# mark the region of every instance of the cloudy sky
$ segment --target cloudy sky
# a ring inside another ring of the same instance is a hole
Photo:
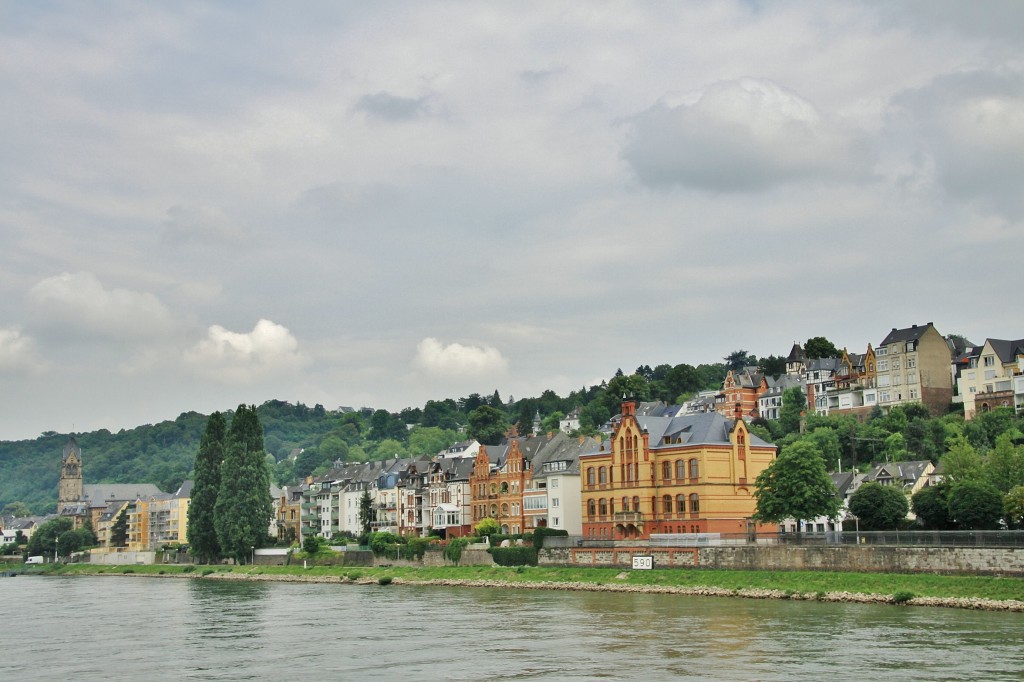
[[[2,3],[0,18],[0,440],[34,437],[44,430],[115,429],[272,399],[393,409],[476,392],[527,397],[551,387],[561,394],[642,364],[715,362],[732,350],[785,355],[792,342],[821,334],[852,350],[880,341],[891,327],[927,322],[975,340],[1024,337],[1020,275],[1024,246],[1024,2],[927,2],[429,3]]]

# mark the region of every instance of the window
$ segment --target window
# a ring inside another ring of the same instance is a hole
[[[919,398],[918,394],[918,390],[916,388],[912,388],[911,390],[910,388],[910,398],[911,400],[915,400]]]
[[[638,496],[634,496],[633,499],[633,511],[635,512],[639,512],[640,510],[640,499]]]
[[[685,460],[676,460],[675,463],[676,475],[676,479],[681,480],[685,478]]]
[[[690,510],[691,514],[699,513],[699,498],[698,494],[694,493],[690,495]]]
[[[889,370],[889,364],[888,360],[878,360],[878,372],[884,372]]]
[[[552,498],[551,503],[551,507],[559,507],[559,498]]]
[[[676,496],[676,509],[677,513],[685,513],[686,509],[685,495],[681,494]]]
[[[983,357],[983,365],[986,367],[993,367],[995,363],[994,362],[994,356],[989,355]]]
[[[662,477],[665,481],[671,479],[671,465],[669,461],[662,462]]]
[[[589,499],[587,503],[587,510],[588,516],[594,516],[596,511],[596,505],[595,500]]]
[[[557,478],[554,478],[550,480],[549,485],[550,488],[557,488],[559,482]]]
[[[891,365],[893,370],[898,370],[900,367],[900,361],[898,358],[894,358]]]
[[[607,502],[605,498],[601,498],[599,501],[599,512],[602,517],[608,514]]]
[[[699,464],[697,458],[689,459],[689,474],[691,479],[697,479],[699,476]]]
[[[908,357],[906,361],[906,366],[908,369],[912,369],[916,367],[916,358],[910,357]]]
[[[663,495],[663,513],[667,514],[671,514],[673,510],[672,497],[669,495]]]
[[[624,496],[622,499],[622,511],[624,512],[629,511],[629,498]]]
[[[605,484],[608,482],[607,477],[607,472],[606,467],[602,466],[599,470],[599,484]]]
[[[588,467],[587,472],[587,483],[591,486],[595,484],[595,472],[594,467]]]

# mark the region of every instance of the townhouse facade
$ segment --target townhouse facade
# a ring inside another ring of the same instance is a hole
[[[982,346],[973,349],[967,353],[965,366],[961,368],[957,381],[957,391],[963,402],[965,419],[973,419],[978,413],[985,412],[1001,407],[1020,409],[1021,399],[1022,369],[1024,365],[1024,339],[1008,340],[988,338]]]
[[[636,402],[623,402],[621,419],[611,439],[595,451],[580,456],[582,477],[581,500],[582,528],[585,539],[611,540],[648,539],[651,533],[752,533],[777,530],[773,524],[756,524],[752,519],[755,508],[754,480],[775,458],[775,448],[749,432],[745,423],[743,405],[737,405],[734,419],[730,420],[718,413],[672,417],[636,417]]]
[[[936,329],[930,321],[924,325],[915,325],[902,329],[893,328],[875,350],[876,365],[877,403],[883,410],[899,404],[920,402],[926,406],[933,415],[945,414],[952,399],[952,375],[951,371],[952,355],[949,343]]]

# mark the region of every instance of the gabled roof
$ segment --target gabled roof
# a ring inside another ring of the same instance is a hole
[[[856,478],[856,473],[851,471],[852,472],[834,472],[829,474],[832,481],[836,487],[840,497],[844,497],[855,482]]]
[[[676,447],[684,445],[725,444],[730,443],[729,437],[736,423],[716,412],[709,412],[669,417],[637,417],[637,424],[648,433],[651,450]],[[749,440],[750,446],[775,447],[750,432]],[[602,446],[582,454],[597,454],[603,450]],[[667,435],[669,443],[663,442]]]
[[[74,437],[69,437],[68,441],[64,447],[62,453],[62,462],[67,460],[72,453],[74,452],[77,458],[81,459],[81,451]]]
[[[788,363],[802,362],[806,361],[807,357],[803,348],[796,342],[794,342],[793,346],[787,358]]]
[[[864,476],[864,482],[872,482],[881,479],[890,479],[898,481],[903,485],[913,485],[921,476],[925,476],[932,464],[929,460],[897,462],[881,464],[874,467]]]
[[[930,322],[924,325],[912,325],[911,327],[902,329],[893,328],[880,345],[883,346],[895,343],[920,339],[929,328],[934,329],[934,325]]]
[[[1018,355],[1024,354],[1024,339],[1011,340],[991,339],[991,338],[986,341],[990,345],[1002,364],[1008,364],[1014,362]]]
[[[154,484],[137,483],[119,484],[111,483],[103,483],[99,484],[89,484],[83,485],[82,501],[88,501],[91,508],[105,507],[112,501],[133,501],[137,499],[150,497],[164,494]]]

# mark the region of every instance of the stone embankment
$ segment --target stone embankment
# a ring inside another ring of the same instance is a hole
[[[997,611],[1024,612],[1024,601],[971,598],[912,597],[899,601],[894,595],[868,594],[845,592],[793,593],[779,590],[757,589],[730,589],[711,587],[690,587],[581,582],[539,582],[474,579],[444,579],[414,580],[395,577],[391,582],[395,585],[440,586],[483,588],[613,592],[621,593],[664,594],[692,596],[735,597],[741,598],[815,601],[839,603],[890,604]],[[377,584],[377,578],[363,577],[353,580],[345,576],[324,576],[253,574],[218,572],[205,576],[191,576],[204,579],[251,580],[279,582],[336,583],[366,585]]]

